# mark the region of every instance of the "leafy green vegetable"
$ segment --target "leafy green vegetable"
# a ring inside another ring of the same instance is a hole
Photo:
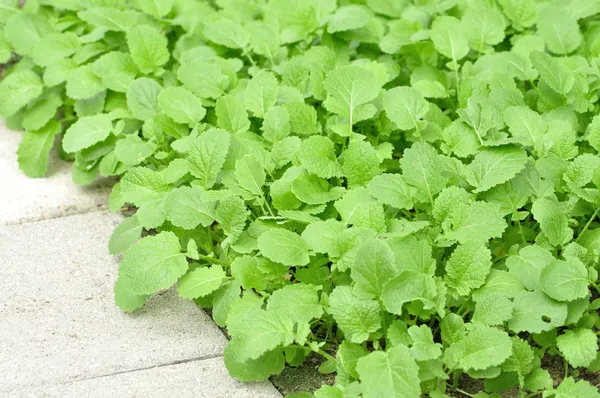
[[[264,380],[288,366],[298,367],[310,353],[324,358],[321,371],[336,372],[335,385],[315,390],[314,397],[458,396],[467,378],[481,379],[479,397],[516,392],[520,396],[593,397],[599,394],[582,376],[598,370],[600,223],[599,2],[578,0],[444,0],[244,0],[30,1],[22,9],[16,0],[0,0],[0,62],[5,62],[0,89],[0,114],[11,128],[25,130],[16,158],[22,171],[33,178],[46,175],[51,150],[73,161],[73,180],[81,186],[109,176],[118,180],[109,199],[110,210],[133,207],[136,213],[119,224],[109,242],[109,252],[123,255],[114,292],[117,307],[134,312],[161,290],[175,287],[179,295],[211,310],[214,321],[232,336],[223,357],[230,374],[243,381]],[[545,368],[548,355],[560,355],[575,371],[558,383]]]

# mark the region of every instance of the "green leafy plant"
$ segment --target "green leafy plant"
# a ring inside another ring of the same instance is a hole
[[[462,392],[464,377],[482,380],[480,396],[516,389],[518,396],[599,397],[596,387],[580,377],[584,368],[598,372],[600,226],[600,123],[598,100],[600,85],[600,2],[596,0],[535,1],[531,0],[271,0],[129,0],[29,0],[21,10],[16,0],[0,0],[0,61],[9,63],[0,86],[0,114],[11,128],[26,130],[17,156],[22,170],[32,178],[46,174],[49,151],[58,135],[60,156],[73,161],[73,180],[87,185],[100,176],[120,176],[109,200],[113,212],[128,204],[138,210],[118,226],[110,242],[110,253],[123,255],[115,288],[115,303],[126,312],[138,309],[158,291],[176,286],[180,296],[212,309],[213,319],[232,336],[224,355],[230,374],[243,381],[261,380],[304,362],[309,355],[321,355],[323,372],[336,372],[336,382],[313,393],[317,397],[441,397]],[[546,358],[560,355],[565,361],[565,377],[557,387],[545,365]]]

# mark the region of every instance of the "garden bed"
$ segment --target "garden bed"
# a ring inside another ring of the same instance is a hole
[[[0,14],[0,62],[9,62],[0,85],[0,113],[10,128],[25,130],[17,155],[22,171],[32,177],[43,177],[55,139],[62,159],[73,161],[73,183],[86,186],[102,176],[119,179],[110,196],[110,210],[135,209],[116,229],[109,245],[111,254],[123,255],[115,288],[115,305],[129,313],[141,308],[157,293],[176,285],[180,298],[209,309],[215,322],[231,337],[224,360],[231,375],[243,381],[272,379],[285,394],[308,390],[317,397],[403,397],[501,394],[519,396],[598,396],[598,373],[600,212],[600,136],[597,2],[469,1],[420,1],[222,0],[94,1],[44,0],[23,5],[7,0]],[[315,369],[326,376],[313,379]]]

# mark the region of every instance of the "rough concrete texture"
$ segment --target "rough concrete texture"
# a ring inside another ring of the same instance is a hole
[[[222,355],[226,339],[210,318],[191,302],[170,293],[154,297],[142,311],[133,315],[122,313],[115,306],[113,300],[113,286],[117,272],[117,258],[107,253],[107,240],[121,217],[103,211],[23,224],[0,227],[0,267],[4,283],[0,293],[0,396],[6,396],[7,391],[18,395],[20,389],[47,384],[57,384],[196,359],[209,358]],[[213,380],[208,369],[204,374],[209,385],[216,385],[225,379],[225,369],[218,368],[219,379]],[[119,379],[113,379],[114,388],[129,388],[117,386]],[[161,383],[158,378],[153,381],[155,389]],[[128,377],[138,377],[127,372]]]
[[[107,208],[108,198],[113,181],[106,179],[100,179],[94,184],[88,187],[78,187],[73,183],[71,175],[71,164],[60,160],[54,150],[50,158],[47,177],[43,179],[33,179],[26,176],[18,167],[16,152],[21,139],[22,132],[11,131],[7,129],[3,121],[0,122],[0,225],[14,224],[19,222],[40,220]]]
[[[159,397],[176,397],[180,398],[193,397],[220,398],[273,398],[281,396],[270,383],[240,383],[231,378],[225,370],[222,357],[200,361],[196,361],[119,374],[79,381],[62,385],[55,385],[23,390],[18,394],[7,394],[10,396],[83,398],[100,396],[105,397],[142,397],[146,398]]]

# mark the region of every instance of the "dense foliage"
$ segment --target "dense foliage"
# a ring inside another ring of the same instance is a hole
[[[176,284],[179,295],[211,309],[214,320],[232,336],[224,357],[230,373],[241,380],[260,380],[302,363],[311,352],[323,356],[322,372],[336,372],[336,385],[320,388],[316,397],[441,397],[457,391],[461,373],[480,380],[488,394],[517,388],[519,396],[598,397],[597,387],[577,377],[583,369],[598,371],[600,223],[600,118],[597,114],[600,83],[600,0],[305,0],[29,0],[21,10],[17,0],[0,0],[0,62],[10,62],[0,86],[0,112],[11,128],[26,130],[17,155],[21,169],[32,177],[44,176],[55,137],[60,136],[60,156],[73,160],[73,178],[77,184],[89,184],[99,176],[121,176],[109,199],[113,212],[130,203],[138,210],[117,228],[110,242],[111,253],[124,253],[115,290],[116,305],[133,312],[160,291]],[[568,374],[557,387],[542,364],[545,356],[563,356]]]

